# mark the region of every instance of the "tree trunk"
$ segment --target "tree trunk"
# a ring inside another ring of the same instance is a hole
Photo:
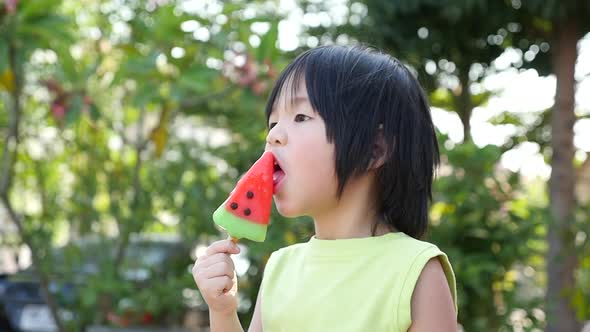
[[[459,116],[463,126],[463,130],[464,134],[463,143],[465,143],[471,140],[470,127],[470,120],[473,108],[473,106],[471,98],[469,72],[469,67],[465,68],[461,68],[458,76],[460,83],[460,94],[453,97],[456,110]]]
[[[571,298],[570,294],[574,286],[574,272],[577,262],[574,244],[575,229],[574,217],[575,201],[574,192],[575,182],[573,132],[573,128],[575,120],[574,108],[575,102],[575,83],[574,74],[579,34],[576,22],[571,20],[555,24],[555,38],[553,44],[552,59],[553,71],[556,76],[556,89],[555,102],[552,117],[552,171],[549,185],[551,220],[548,229],[547,275],[548,279],[546,296],[547,332],[578,332],[580,327],[576,319],[574,310],[570,304]]]

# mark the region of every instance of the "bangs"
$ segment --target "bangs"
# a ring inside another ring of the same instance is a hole
[[[281,72],[271,92],[267,102],[265,112],[267,124],[273,110],[282,107],[293,106],[299,89],[305,87],[308,99],[312,109],[326,122],[326,135],[329,143],[335,142],[338,130],[348,127],[344,120],[350,117],[350,106],[357,105],[361,101],[356,93],[351,93],[367,83],[366,77],[360,77],[354,74],[350,66],[355,67],[354,53],[351,49],[322,46],[307,51],[301,54]],[[278,104],[283,101],[283,105]]]
[[[306,75],[307,61],[308,57],[305,52],[293,62],[288,65],[279,76],[271,92],[265,108],[266,121],[268,127],[268,121],[274,109],[278,107],[287,107],[286,103],[289,102],[291,107],[293,105],[300,86],[303,81],[307,93],[313,108],[318,113],[318,108],[311,101],[311,92],[307,85]],[[282,98],[286,104],[283,105],[276,105]]]

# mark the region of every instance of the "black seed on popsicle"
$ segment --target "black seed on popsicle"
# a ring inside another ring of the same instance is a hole
[[[248,199],[250,199],[254,197],[254,193],[252,191],[248,191],[246,196],[247,196]]]
[[[244,211],[244,213],[247,217],[248,216],[251,214],[251,210],[248,208],[247,207]]]
[[[230,207],[234,210],[238,208],[238,204],[236,202],[232,202],[230,205]]]

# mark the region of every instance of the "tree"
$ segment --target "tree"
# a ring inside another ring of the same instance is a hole
[[[571,297],[575,284],[574,272],[578,264],[578,259],[574,240],[578,227],[575,221],[576,200],[574,191],[576,180],[576,172],[574,166],[573,126],[576,120],[575,109],[575,66],[577,59],[577,43],[590,29],[590,22],[586,19],[590,13],[590,2],[574,0],[570,1],[535,1],[523,2],[520,18],[523,25],[525,35],[532,40],[544,40],[550,42],[551,48],[549,53],[551,71],[556,75],[556,89],[555,102],[551,116],[551,146],[552,152],[551,163],[552,171],[549,183],[550,205],[552,220],[549,224],[547,238],[549,246],[546,259],[548,279],[546,299],[548,319],[547,331],[579,331],[579,326],[572,303]],[[535,67],[535,60],[530,63]]]
[[[262,152],[266,125],[262,110],[265,96],[278,68],[286,62],[275,46],[279,21],[260,3],[227,2],[219,7],[211,6],[205,10],[174,2],[128,1],[106,4],[101,1],[46,1],[8,1],[0,13],[0,91],[7,102],[1,105],[0,120],[2,130],[1,199],[19,230],[18,236],[31,249],[35,270],[39,272],[44,292],[60,331],[68,328],[56,311],[63,304],[46,288],[61,266],[52,265],[52,247],[58,237],[75,238],[93,234],[105,239],[117,235],[112,256],[108,246],[104,248],[106,262],[97,278],[91,278],[75,304],[69,306],[82,319],[69,328],[79,330],[87,323],[104,322],[122,299],[135,295],[141,311],[148,305],[140,300],[150,296],[149,290],[139,292],[120,278],[130,237],[136,234],[155,232],[179,233],[187,243],[206,242],[220,235],[211,220],[211,213],[223,200],[239,176]],[[194,285],[188,273],[182,278],[168,285],[153,286],[153,292],[181,295],[183,289]],[[293,236],[266,243],[264,249],[252,249],[253,263],[263,264],[269,246],[277,247],[294,240]],[[254,272],[245,277],[242,292],[253,303],[260,273]],[[40,209],[30,209],[23,197],[39,203]],[[246,8],[256,14],[247,19],[242,16]],[[66,279],[73,280],[77,276],[67,273]]]
[[[491,95],[490,91],[480,90],[472,93],[474,83],[479,83],[492,69],[491,64],[504,50],[503,45],[508,43],[516,29],[510,22],[513,15],[502,2],[482,0],[472,1],[392,1],[366,0],[361,2],[366,6],[366,16],[361,16],[360,23],[353,23],[325,28],[311,29],[312,33],[326,33],[336,40],[339,35],[346,35],[382,49],[404,61],[416,71],[422,84],[431,95],[431,105],[444,108],[457,113],[463,125],[464,142],[471,140],[470,120],[473,109],[486,103]],[[348,18],[363,15],[363,11],[357,9],[355,13],[350,13]],[[358,1],[351,8],[358,8]]]
[[[30,248],[33,264],[37,267],[36,271],[40,284],[42,293],[47,300],[50,311],[54,317],[59,330],[64,332],[64,325],[58,314],[58,306],[49,290],[49,278],[47,272],[43,267],[43,258],[45,251],[42,238],[47,234],[42,234],[37,238],[28,230],[25,222],[26,218],[15,209],[13,203],[14,169],[20,154],[21,128],[23,101],[23,88],[26,83],[24,66],[33,51],[38,47],[49,48],[56,43],[68,40],[69,35],[65,28],[67,22],[64,17],[55,14],[55,9],[60,5],[60,1],[50,1],[26,2],[19,5],[19,0],[6,0],[0,11],[0,70],[2,74],[2,86],[7,98],[8,124],[3,142],[2,159],[0,166],[0,199],[10,218],[15,225],[24,243]],[[50,27],[55,32],[60,35],[59,39],[45,31]]]
[[[524,189],[520,182],[520,174],[506,170],[499,172],[496,166],[502,154],[501,148],[490,145],[480,148],[470,141],[448,149],[441,145],[444,162],[443,169],[434,184],[433,204],[430,214],[431,223],[428,238],[448,254],[457,278],[459,321],[465,331],[496,331],[513,328],[510,317],[514,309],[523,308],[533,327],[541,327],[543,322],[532,313],[539,306],[538,299],[522,298],[518,289],[522,281],[514,277],[525,267],[531,269],[531,261],[539,258],[541,254],[538,248],[543,239],[540,235],[544,225],[544,212],[523,194]],[[444,143],[448,138],[441,134],[440,138]]]

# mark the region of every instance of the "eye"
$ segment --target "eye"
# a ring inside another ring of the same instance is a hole
[[[303,114],[297,114],[295,117],[295,121],[298,122],[302,122],[311,117],[308,116]]]
[[[271,122],[273,123],[270,123],[268,127],[269,127],[269,130],[273,128],[277,123],[275,122]]]

